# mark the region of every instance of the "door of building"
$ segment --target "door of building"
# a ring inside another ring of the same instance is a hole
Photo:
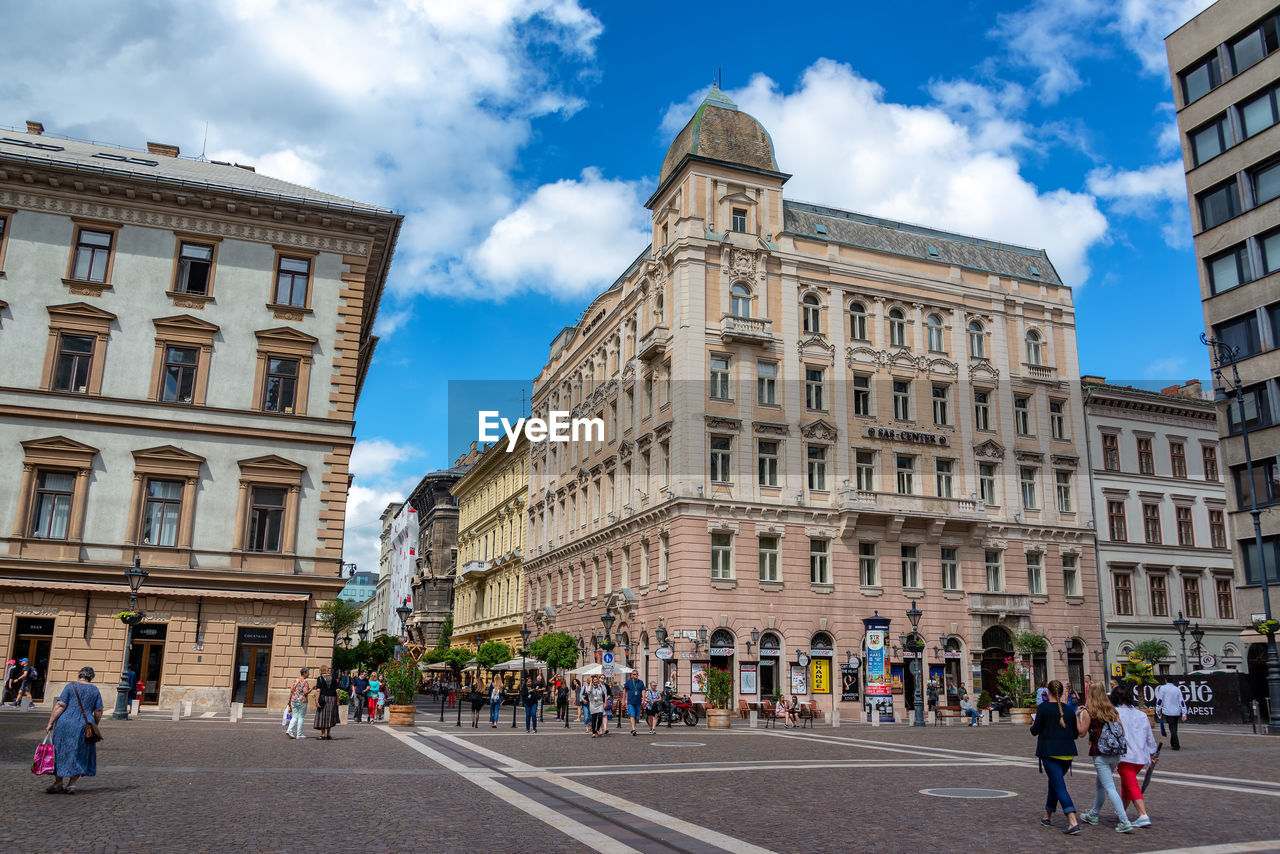
[[[267,703],[273,629],[255,628],[241,628],[238,632],[238,639],[235,660],[233,667],[233,680],[232,701],[242,703],[247,707],[265,707]]]
[[[12,647],[13,651],[10,657],[16,661],[26,657],[35,671],[36,676],[29,688],[34,700],[39,701],[43,700],[45,691],[54,625],[54,618],[19,618],[16,622],[15,640]]]
[[[147,624],[143,623],[133,629],[133,641],[130,652],[129,667],[135,675],[135,683],[140,680],[144,684],[142,704],[158,704],[159,698],[167,625],[163,624]]]

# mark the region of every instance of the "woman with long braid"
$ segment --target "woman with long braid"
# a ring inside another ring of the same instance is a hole
[[[1060,804],[1069,824],[1064,833],[1070,835],[1079,834],[1080,827],[1075,807],[1065,785],[1065,777],[1077,753],[1075,743],[1078,733],[1076,719],[1063,702],[1063,685],[1059,680],[1054,680],[1047,684],[1048,699],[1039,705],[1030,732],[1038,737],[1036,751],[1042,769],[1048,779],[1048,790],[1044,814],[1040,824],[1047,827],[1052,826],[1051,817]]]

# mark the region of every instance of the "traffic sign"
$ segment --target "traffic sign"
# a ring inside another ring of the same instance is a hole
[[[610,651],[604,651],[602,654],[602,664],[607,665],[612,665],[614,662],[614,654]]]

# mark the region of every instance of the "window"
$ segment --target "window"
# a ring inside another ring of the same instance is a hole
[[[1217,482],[1219,478],[1216,450],[1216,445],[1202,445],[1202,456],[1205,480],[1213,482]]]
[[[760,486],[774,487],[778,486],[778,441],[758,441],[758,463]]]
[[[731,469],[731,455],[732,441],[730,437],[712,436],[710,440],[710,478],[712,482],[727,483],[732,482]]]
[[[1191,619],[1202,619],[1202,609],[1199,578],[1195,576],[1182,576],[1184,606],[1186,610],[1186,618]]]
[[[878,564],[878,546],[874,543],[859,543],[859,552],[860,585],[864,587],[879,587]]]
[[[849,307],[850,323],[850,336],[852,340],[864,341],[869,340],[867,332],[867,317],[864,305],[859,302],[852,302]]]
[[[759,580],[763,582],[780,582],[779,555],[779,538],[775,536],[760,536],[759,541]]]
[[[1185,453],[1185,446],[1183,442],[1170,441],[1170,452],[1172,476],[1179,478],[1187,478],[1187,471]]]
[[[168,547],[176,546],[181,515],[183,485],[180,481],[149,479],[147,483],[147,495],[142,521],[141,544]]]
[[[826,539],[810,538],[810,572],[812,584],[830,584],[831,580],[828,550],[830,545]]]
[[[1043,555],[1039,553],[1026,553],[1028,588],[1030,595],[1044,595]]]
[[[971,358],[976,359],[985,359],[985,336],[984,329],[981,323],[975,320],[970,322],[968,326],[969,353]]]
[[[1110,433],[1102,433],[1101,437],[1103,449],[1103,458],[1104,470],[1109,471],[1120,471],[1120,459],[1118,443],[1118,434]]]
[[[1149,475],[1154,475],[1154,460],[1152,439],[1149,437],[1143,437],[1139,436],[1136,441],[1138,454],[1138,468],[1140,474]]]
[[[1162,541],[1159,505],[1151,503],[1144,503],[1142,507],[1144,534],[1145,541],[1149,544],[1160,544]]]
[[[1040,333],[1035,330],[1028,330],[1025,337],[1027,361],[1029,365],[1038,366],[1043,364],[1043,345]]]
[[[3,267],[6,244],[6,237],[8,233],[9,220],[8,211],[0,213],[0,271]]]
[[[953,466],[953,461],[940,459],[935,461],[937,493],[938,497],[947,498],[953,497],[953,486],[952,482]]]
[[[941,317],[936,314],[929,314],[926,319],[927,345],[929,352],[936,352],[940,353],[945,352],[943,344],[943,323]]]
[[[1189,104],[1213,89],[1221,83],[1221,79],[1216,52],[1180,74],[1184,94],[1185,102]]]
[[[990,463],[980,463],[978,467],[979,493],[980,499],[985,506],[992,507],[997,506],[995,465]]]
[[[1269,400],[1265,383],[1261,383],[1253,386],[1247,387],[1243,390],[1244,415],[1245,421],[1250,430],[1268,426],[1273,423],[1271,415]],[[1240,420],[1240,404],[1233,400],[1226,408],[1228,423],[1228,432],[1235,435],[1241,431]]]
[[[1253,460],[1252,472],[1246,465],[1232,466],[1231,470],[1236,489],[1238,506],[1243,509],[1251,505],[1255,500],[1258,505],[1268,505],[1280,500],[1280,467],[1276,457]]]
[[[852,379],[852,385],[853,411],[856,416],[871,417],[871,397],[870,388],[871,382],[870,377],[854,375]]]
[[[911,382],[894,380],[893,385],[893,396],[894,416],[895,420],[907,421],[911,420],[910,392]]]
[[[1196,197],[1201,219],[1201,229],[1206,230],[1212,228],[1238,215],[1241,211],[1239,194],[1235,177],[1201,194]]]
[[[1247,248],[1243,243],[1224,252],[1207,258],[1205,262],[1208,270],[1211,293],[1219,294],[1253,280],[1253,276]],[[1280,263],[1280,256],[1275,255],[1267,241],[1271,238],[1263,238],[1263,249],[1268,274]],[[1280,249],[1280,241],[1277,242],[1275,249]],[[1273,237],[1280,238],[1280,232]]]
[[[721,399],[726,400],[730,399],[730,377],[729,370],[730,362],[727,357],[714,357],[710,358],[710,398],[715,399]]]
[[[896,477],[897,493],[902,494],[913,494],[915,463],[916,457],[908,455],[896,455]]]
[[[920,588],[918,547],[913,545],[902,545],[901,550],[902,582],[903,588]]]
[[[1258,206],[1280,196],[1280,161],[1272,160],[1255,168],[1250,170],[1250,177],[1254,191],[1254,205]]]
[[[728,580],[733,578],[732,561],[732,552],[733,534],[726,532],[714,532],[711,536],[711,579],[716,580]]]
[[[1223,549],[1227,548],[1224,511],[1220,509],[1211,509],[1208,511],[1211,546],[1215,548]]]
[[[1238,348],[1240,359],[1262,353],[1262,348],[1258,318],[1256,313],[1250,312],[1249,314],[1215,325],[1214,329],[1217,337],[1227,345]]]
[[[281,413],[293,413],[296,401],[299,364],[297,360],[291,359],[268,358],[262,407],[263,411]]]
[[[934,385],[932,389],[933,419],[935,425],[944,426],[950,425],[949,400],[949,385]]]
[[[821,307],[818,297],[813,294],[806,294],[802,300],[803,328],[804,333],[818,335],[822,334],[821,325]]]
[[[1228,44],[1228,50],[1234,74],[1239,74],[1256,63],[1269,54],[1277,49],[1277,37],[1276,18],[1268,17],[1259,26]]]
[[[807,478],[809,491],[825,491],[827,487],[826,473],[827,461],[827,446],[809,445],[807,449]]]
[[[1192,518],[1192,508],[1187,506],[1179,506],[1175,508],[1178,540],[1180,546],[1194,546],[1194,528]]]
[[[278,553],[282,551],[283,520],[285,511],[286,489],[280,487],[255,486],[251,488],[251,501],[247,551]]]
[[[750,289],[747,285],[740,283],[736,283],[731,288],[731,308],[732,314],[736,317],[740,317],[747,318],[751,316],[751,293]]]
[[[165,348],[164,374],[162,380],[161,400],[169,402],[192,403],[196,379],[198,362],[198,351],[194,348],[170,346]]]
[[[1002,550],[985,550],[984,560],[985,570],[986,588],[987,592],[1003,592]]]
[[[1025,396],[1014,396],[1014,403],[1015,429],[1018,435],[1025,436],[1033,436],[1030,418],[1030,399]]]
[[[1244,584],[1249,585],[1258,584],[1262,581],[1256,541],[1252,536],[1247,539],[1239,541],[1244,567]],[[1274,584],[1280,581],[1280,574],[1277,570],[1280,565],[1280,537],[1271,535],[1262,537],[1263,561],[1265,566],[1269,583]]]
[[[1113,585],[1115,601],[1115,611],[1117,615],[1126,616],[1133,616],[1133,609],[1131,579],[1131,573],[1114,573],[1113,578]]]
[[[747,230],[747,213],[745,209],[733,208],[731,212],[732,231],[744,234]]]
[[[105,283],[108,279],[114,234],[110,231],[100,231],[81,227],[77,233],[72,270],[70,278],[86,282]]]
[[[1225,620],[1234,620],[1234,610],[1232,590],[1232,580],[1228,578],[1215,578],[1215,585],[1217,612],[1219,618]]]
[[[858,450],[855,454],[855,474],[857,490],[869,492],[875,491],[874,463],[876,454],[872,451]]]
[[[1167,580],[1163,574],[1153,574],[1149,576],[1150,604],[1152,616],[1167,617],[1169,613],[1168,606]]]
[[[960,583],[958,549],[943,547],[941,551],[941,561],[942,585],[945,590],[960,590]]]
[[[1066,422],[1065,415],[1065,402],[1061,401],[1050,400],[1049,406],[1051,433],[1053,439],[1058,440],[1067,440]]]
[[[311,267],[310,259],[280,255],[277,261],[276,285],[274,300],[275,304],[296,307],[306,307],[308,303],[308,289]]]
[[[173,290],[177,293],[199,296],[206,296],[211,293],[214,246],[180,241],[177,266]]]
[[[975,429],[986,431],[991,429],[990,424],[990,411],[989,400],[990,394],[986,391],[975,390],[974,395]]]
[[[888,318],[890,346],[902,347],[906,347],[906,325],[905,316],[902,309],[894,308],[889,311]]]
[[[758,403],[764,405],[777,405],[776,391],[777,373],[778,368],[777,364],[768,362],[757,362],[757,395]]]
[[[1062,559],[1064,595],[1068,597],[1079,597],[1081,593],[1078,565],[1078,558],[1073,555],[1064,555]]]
[[[59,340],[58,352],[53,381],[53,390],[83,394],[88,392],[92,365],[95,339],[89,336],[74,335],[63,333],[58,336]]]
[[[69,534],[69,526],[76,475],[71,472],[41,470],[37,472],[31,521],[30,536],[43,539],[66,540]]]
[[[1073,512],[1073,502],[1071,478],[1071,473],[1067,471],[1056,471],[1055,476],[1056,498],[1059,512],[1066,513]]]
[[[1242,127],[1244,137],[1248,138],[1268,128],[1277,121],[1277,89],[1273,88],[1250,100],[1243,103],[1240,108]]]
[[[811,410],[824,411],[824,369],[805,367],[805,384],[806,408]]]
[[[1208,123],[1190,132],[1188,136],[1193,156],[1193,163],[1198,166],[1225,150],[1230,144],[1230,133],[1229,126],[1225,114],[1217,117]],[[1247,107],[1244,113],[1247,118]]]
[[[1127,541],[1127,526],[1124,501],[1116,500],[1107,500],[1107,511],[1110,540],[1120,542]]]
[[[1019,474],[1020,485],[1023,508],[1029,510],[1038,509],[1038,505],[1036,485],[1036,469],[1032,467],[1019,467]]]

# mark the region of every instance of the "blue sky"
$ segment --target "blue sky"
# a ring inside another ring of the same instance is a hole
[[[1208,373],[1186,199],[1162,37],[1208,4],[1202,0],[1034,0],[1024,3],[949,2],[700,6],[551,0],[501,0],[480,4],[280,0],[183,7],[152,0],[112,9],[103,26],[70,35],[63,24],[76,11],[0,0],[7,21],[28,36],[0,59],[0,125],[40,119],[51,132],[141,148],[148,139],[176,143],[189,155],[206,145],[209,156],[254,164],[262,172],[394,208],[407,218],[380,317],[381,342],[358,410],[357,481],[349,504],[348,559],[376,566],[377,514],[428,470],[448,466],[461,448],[449,440],[446,413],[449,381],[503,379],[503,394],[538,373],[553,336],[622,271],[648,240],[642,201],[652,192],[664,150],[719,72],[724,90],[771,131],[791,197],[1047,249],[1062,277],[1075,287],[1081,368],[1120,381],[1176,382]]]

